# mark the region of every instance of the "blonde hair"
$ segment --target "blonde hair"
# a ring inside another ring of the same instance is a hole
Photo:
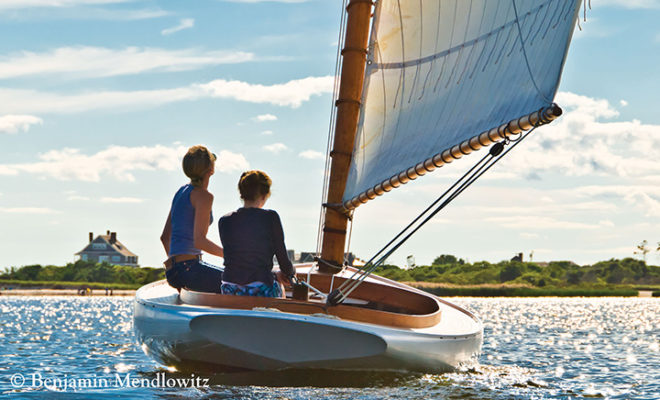
[[[257,170],[251,170],[243,173],[242,174],[239,180],[238,187],[241,199],[245,201],[254,201],[261,197],[270,195],[270,186],[272,185],[272,181],[268,175],[265,172]]]
[[[200,145],[196,145],[189,148],[183,159],[182,165],[185,175],[189,177],[192,185],[195,186],[200,186],[206,173],[213,167],[217,157],[204,146]]]

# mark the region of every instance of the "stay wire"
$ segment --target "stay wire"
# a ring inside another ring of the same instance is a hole
[[[339,86],[339,79],[341,67],[341,49],[343,48],[345,37],[345,27],[347,19],[347,12],[346,10],[347,0],[343,0],[342,3],[337,51],[336,56],[333,91],[327,142],[326,151],[324,174],[321,203],[325,202],[327,194],[330,169],[330,154],[334,136],[336,108],[335,102],[338,98]],[[319,214],[319,223],[317,233],[317,240],[316,253],[320,253],[322,238],[322,230],[325,214],[325,208],[321,206]],[[310,277],[308,272],[308,282]]]
[[[423,226],[434,217],[437,213],[443,209],[461,193],[476,180],[475,175],[478,177],[482,175],[493,163],[494,157],[489,153],[486,157],[490,156],[487,162],[483,164],[465,181],[439,206],[419,224],[393,247],[389,250],[376,261],[376,263],[370,264],[369,267],[363,270],[359,278],[349,283],[347,292],[342,294],[340,301],[345,300],[355,288],[365,280],[368,275],[369,275],[391,255],[397,250],[414,234]]]
[[[429,210],[443,198],[451,190],[468,175],[470,175],[451,195],[419,224],[393,247],[380,257],[376,263],[369,265],[376,257],[396,239],[391,240],[385,248],[380,251],[364,267],[353,274],[353,276],[337,289],[335,296],[329,295],[327,301],[336,301],[336,304],[343,302],[374,270],[420,229],[459,195],[501,159],[533,132],[540,125],[538,124],[514,141],[506,139],[506,144],[513,144],[499,155],[494,156],[490,153],[483,158],[456,182],[451,188],[446,191],[430,206],[414,220],[417,221]],[[398,239],[405,231],[409,229],[414,222],[413,222],[397,235]],[[351,279],[358,274],[361,276],[356,280]],[[484,160],[488,160],[485,164],[481,165]],[[345,293],[342,289],[347,289]],[[337,300],[336,296],[340,296]]]
[[[412,221],[394,237],[369,260],[362,269],[357,270],[349,279],[351,279],[360,274],[362,270],[372,263],[376,258],[399,238],[418,221],[439,202],[465,178],[469,174],[473,171],[491,155],[487,154],[479,161],[450,187],[440,196],[433,202]],[[344,284],[339,287],[340,289],[350,281],[345,281]]]
[[[449,203],[456,197],[456,192],[452,193],[441,206],[422,222],[410,233],[396,245],[383,255],[374,263],[373,261],[397,239],[402,235],[426,214],[429,210],[449,193],[458,186],[456,190],[462,192],[471,182],[470,180],[464,181],[465,178],[479,173],[493,158],[492,154],[489,152],[467,172],[460,178],[413,221],[383,248],[367,262],[363,268],[353,274],[349,280],[345,281],[342,287],[338,288],[339,292],[342,296],[339,301],[342,301],[369,275],[389,257],[395,251],[429,220]],[[349,289],[345,294],[342,289]],[[356,275],[359,275],[357,279],[353,280]]]

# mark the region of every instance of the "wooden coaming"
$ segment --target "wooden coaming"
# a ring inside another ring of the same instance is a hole
[[[290,299],[227,295],[208,293],[196,292],[183,289],[180,295],[183,302],[187,304],[222,308],[250,310],[254,308],[272,308],[283,312],[307,315],[322,313],[348,320],[380,325],[404,328],[425,328],[433,326],[439,323],[441,317],[440,304],[435,297],[391,286],[370,282],[363,282],[356,290],[351,293],[350,299],[367,301],[370,307],[342,304],[335,306],[327,306],[324,302],[316,301],[302,301]],[[324,292],[328,292],[333,276],[322,274],[311,274],[311,285]],[[346,278],[334,277],[334,288],[341,284]],[[378,307],[387,309],[398,308],[399,312],[379,310]]]

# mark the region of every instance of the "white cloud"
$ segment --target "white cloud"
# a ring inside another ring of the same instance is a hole
[[[283,151],[288,149],[288,148],[285,144],[281,143],[274,143],[272,144],[263,146],[262,148],[267,151],[276,154],[278,154]]]
[[[100,199],[101,204],[102,203],[106,203],[123,204],[129,203],[127,204],[133,204],[140,203],[144,202],[144,199],[131,197],[104,197]]]
[[[67,199],[71,201],[89,201],[90,199],[89,197],[77,195],[70,195]]]
[[[244,3],[259,3],[268,2],[287,3],[301,3],[309,1],[310,0],[224,0],[225,2]]]
[[[216,80],[199,86],[208,92],[212,97],[225,98],[231,98],[243,101],[257,103],[267,103],[295,108],[299,107],[303,102],[307,101],[314,95],[318,95],[332,92],[334,78],[330,76],[324,77],[310,77],[297,80],[293,80],[283,84],[275,84],[270,86],[257,84],[251,84],[239,81]]]
[[[625,100],[621,99],[619,102],[619,103],[622,107],[626,107],[628,104],[629,103]]]
[[[199,49],[190,49],[174,50],[151,48],[127,47],[123,49],[115,49],[100,47],[79,46],[75,47],[62,47],[47,52],[37,53],[26,51],[19,52],[0,57],[0,79],[4,79],[40,75],[60,75],[78,78],[103,77],[137,74],[147,72],[192,70],[214,65],[242,63],[254,60],[254,54],[240,51],[203,51]]]
[[[640,184],[636,185],[614,185],[592,186],[586,186],[575,189],[575,193],[581,196],[608,199],[613,199],[620,198],[629,206],[637,207],[644,215],[651,217],[660,217],[660,187],[656,185],[647,185]]]
[[[31,207],[20,207],[8,208],[0,207],[0,213],[17,214],[35,214],[39,215],[50,214],[54,214],[58,213],[58,212],[49,208]]]
[[[264,130],[266,131],[262,131],[261,134],[264,135],[272,135],[273,133],[273,131],[271,130]]]
[[[40,125],[43,123],[42,119],[35,116],[29,115],[5,115],[0,117],[0,133],[5,133],[14,134],[20,131],[27,132],[32,125]]]
[[[62,16],[68,19],[79,19],[86,20],[95,19],[106,20],[131,21],[158,18],[172,15],[172,13],[158,8],[144,9],[111,9],[97,8],[91,9],[87,8],[78,12],[70,10],[66,10]],[[53,15],[53,17],[57,17],[57,15]]]
[[[252,118],[254,122],[255,121],[258,122],[275,121],[278,119],[277,116],[276,116],[272,114],[263,114]]]
[[[539,216],[524,216],[508,215],[510,216],[496,217],[486,217],[484,221],[496,223],[503,227],[517,229],[530,229],[547,230],[551,229],[568,230],[578,229],[579,230],[588,230],[600,228],[600,225],[596,224],[584,223],[572,221],[561,220],[549,217]]]
[[[157,145],[152,147],[144,146],[133,147],[111,146],[94,154],[88,155],[84,154],[78,149],[67,148],[60,150],[52,150],[39,155],[39,160],[32,163],[10,164],[0,164],[0,175],[16,175],[20,173],[28,173],[60,180],[76,180],[92,182],[99,182],[103,176],[108,176],[121,181],[135,181],[134,171],[153,171],[157,170],[172,171],[179,169],[181,160],[187,149],[183,146],[171,147]],[[215,169],[220,172],[229,172],[242,171],[249,168],[249,164],[243,155],[224,150],[218,153],[218,161]]]
[[[299,155],[300,157],[308,159],[317,159],[321,160],[325,159],[325,155],[324,153],[312,150],[305,150],[307,151],[302,151]]]
[[[72,7],[77,6],[98,5],[130,2],[136,0],[2,0],[0,3],[0,10],[17,9],[39,7]]]
[[[140,9],[136,8],[129,8],[84,6],[80,7],[36,8],[12,11],[15,16],[20,11],[22,19],[26,17],[38,20],[84,20],[133,21],[160,18],[173,15],[173,13],[156,7],[144,8]],[[2,9],[0,9],[0,14],[2,13]]]
[[[528,177],[539,179],[545,174],[554,173],[569,176],[589,176],[616,177],[628,179],[641,179],[645,177],[660,175],[660,135],[660,125],[643,124],[639,120],[623,121],[606,121],[620,115],[606,100],[587,97],[561,91],[555,100],[565,109],[565,114],[553,123],[534,132],[524,145],[524,151],[514,151],[502,161],[502,170],[513,171],[523,171]]]
[[[160,33],[165,36],[168,35],[187,29],[193,28],[194,26],[195,20],[191,18],[184,18],[186,19],[181,19],[179,24],[175,26],[170,28],[164,29]]]
[[[18,175],[18,171],[15,169],[4,165],[0,165],[0,176],[9,176]]]
[[[583,249],[584,253],[597,254],[600,258],[604,254],[624,254],[628,257],[633,256],[636,249],[634,245],[629,246],[611,247],[601,248],[587,249]]]
[[[237,172],[241,172],[249,169],[250,167],[248,162],[242,154],[230,152],[230,151],[223,150],[218,153],[218,160],[215,167],[217,171],[226,173]]]
[[[7,113],[76,113],[94,110],[110,109],[132,111],[138,108],[154,107],[170,103],[208,98],[221,98],[256,103],[267,103],[282,106],[298,107],[313,96],[332,92],[332,77],[310,77],[297,80],[293,80],[283,84],[267,85],[254,84],[238,81],[215,80],[205,84],[197,84],[171,89],[158,89],[154,90],[90,92],[68,95],[19,89],[0,89],[0,102]]]
[[[514,214],[526,216],[543,215],[564,215],[570,212],[596,211],[601,212],[611,212],[616,210],[616,206],[606,201],[578,201],[573,199],[569,202],[555,202],[549,203],[534,202],[538,205],[534,205],[528,204],[535,198],[532,196],[524,200],[527,205],[523,208],[517,205],[507,206],[471,206],[474,211],[490,215],[509,214]],[[568,193],[559,192],[551,192],[557,199],[566,198]],[[579,194],[581,189],[576,189],[575,194]],[[491,196],[495,195],[494,191]]]
[[[632,9],[660,9],[660,0],[601,0],[598,5],[601,6],[617,6]]]

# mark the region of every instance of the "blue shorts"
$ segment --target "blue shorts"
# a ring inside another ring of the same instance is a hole
[[[275,297],[277,298],[282,297],[282,290],[279,282],[275,281],[270,285],[261,282],[257,283],[256,282],[248,285],[241,285],[223,282],[221,286],[221,293],[228,295],[250,296],[267,297]]]
[[[202,292],[220,293],[221,289],[222,277],[223,270],[199,259],[195,259],[174,263],[173,267],[166,271],[166,278],[169,285],[177,289],[185,288],[190,290]]]

